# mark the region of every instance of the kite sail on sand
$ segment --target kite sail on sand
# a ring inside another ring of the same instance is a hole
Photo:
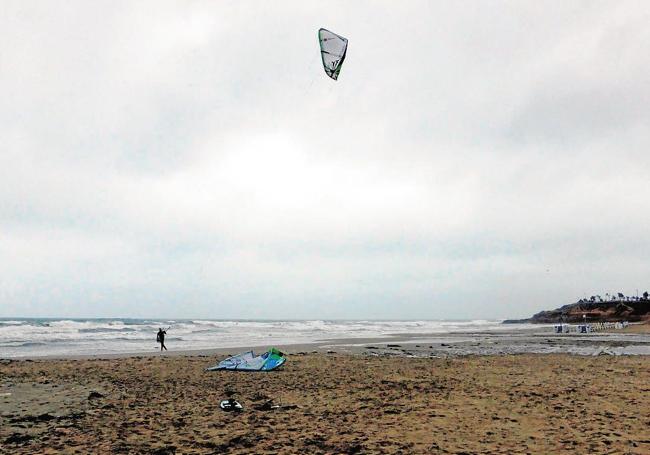
[[[207,368],[206,371],[227,370],[250,371],[271,371],[283,365],[286,360],[283,353],[272,347],[266,352],[256,357],[253,351],[248,351],[228,358],[222,361],[218,364],[212,367]]]
[[[320,46],[323,65],[325,71],[328,76],[334,80],[337,80],[339,74],[346,55],[348,43],[347,39],[323,28],[320,28],[318,32]]]

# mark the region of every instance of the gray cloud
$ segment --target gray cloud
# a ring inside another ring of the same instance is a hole
[[[88,3],[5,3],[0,25],[0,259],[0,316],[18,315],[357,318],[480,318],[520,316],[591,293],[633,292],[649,274],[643,260],[650,252],[644,227],[650,222],[650,147],[649,7],[643,2],[503,2],[487,4],[340,2],[318,5],[299,2]],[[336,84],[323,76],[315,32],[324,25],[350,38],[349,56]]]

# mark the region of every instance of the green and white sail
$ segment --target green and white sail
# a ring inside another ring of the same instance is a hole
[[[274,348],[270,348],[268,351],[256,357],[253,351],[249,351],[230,357],[211,367],[205,369],[207,371],[226,370],[249,371],[270,371],[278,368],[286,362],[286,358],[282,352]]]
[[[343,37],[321,27],[318,32],[320,46],[323,65],[326,74],[332,79],[337,80],[346,55],[348,44],[348,40]]]

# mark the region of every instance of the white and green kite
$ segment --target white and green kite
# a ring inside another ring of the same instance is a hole
[[[320,46],[323,65],[325,71],[328,76],[334,80],[337,80],[339,74],[346,55],[348,43],[347,39],[323,28],[320,28],[318,32]]]

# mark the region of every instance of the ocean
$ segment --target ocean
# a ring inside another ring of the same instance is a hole
[[[0,358],[137,353],[153,352],[158,348],[155,337],[159,327],[168,328],[165,343],[169,350],[175,351],[250,346],[268,346],[353,338],[369,338],[397,334],[435,334],[513,330],[513,325],[502,325],[501,321],[491,320],[453,321],[343,321],[314,320],[292,321],[245,320],[204,320],[130,319],[118,318],[112,319],[0,318]],[[523,324],[520,328],[531,327]]]

